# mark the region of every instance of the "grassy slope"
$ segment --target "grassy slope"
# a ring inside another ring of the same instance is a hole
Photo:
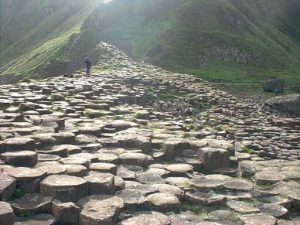
[[[1,9],[1,58],[1,63],[3,67],[1,69],[2,74],[7,74],[12,73],[25,75],[32,74],[51,60],[58,58],[62,59],[67,57],[67,52],[63,50],[65,46],[68,42],[71,36],[79,33],[81,24],[94,7],[99,4],[99,1],[94,0],[86,2],[79,0],[68,0],[64,1],[60,0],[25,0],[21,2],[17,0],[4,0]]]
[[[187,0],[183,1],[171,0],[154,0],[124,1],[116,0],[101,10],[96,11],[90,18],[86,24],[86,31],[83,39],[95,41],[102,40],[108,41],[123,49],[137,59],[143,59],[147,58],[153,63],[177,71],[196,74],[208,79],[227,79],[233,81],[261,81],[271,77],[285,77],[289,83],[300,82],[300,52],[299,15],[297,10],[300,6],[299,1],[295,0],[287,1],[280,0],[272,1],[272,5],[268,0],[217,0],[213,1],[201,0]],[[101,21],[96,23],[91,21]]]
[[[5,20],[2,24],[1,37],[1,59],[7,67],[0,69],[6,73],[33,74],[42,66],[48,64],[54,59],[67,60],[72,65],[78,66],[84,56],[91,53],[97,44],[102,40],[114,44],[124,50],[137,60],[146,60],[174,71],[194,74],[209,79],[224,79],[232,81],[262,81],[271,77],[285,77],[290,84],[300,83],[300,13],[300,0],[278,0],[270,2],[269,0],[216,0],[212,1],[200,0],[115,0],[111,3],[98,7],[90,13],[100,1],[62,0],[25,0],[20,4],[14,4],[20,0],[4,0],[8,4],[6,8],[12,8],[3,13]],[[8,34],[11,38],[3,38],[3,33]]]

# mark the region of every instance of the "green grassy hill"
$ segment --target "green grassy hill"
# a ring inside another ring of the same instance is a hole
[[[45,68],[51,62],[56,62],[60,69],[65,69],[67,58],[66,46],[71,37],[80,33],[80,28],[82,23],[95,7],[99,5],[99,1],[95,0],[86,1],[78,0],[21,0],[1,0],[1,33],[1,41],[0,62],[2,74],[15,74],[24,76],[31,75],[38,72],[41,67]],[[51,70],[48,72],[56,72]]]
[[[279,0],[271,1],[267,0],[216,0],[212,1],[202,0],[140,0],[126,1],[116,0],[110,4],[95,10],[85,23],[86,30],[85,34],[86,40],[104,40],[114,44],[124,50],[136,59],[145,60],[172,70],[196,74],[208,79],[224,79],[234,81],[259,81],[274,77],[285,77],[289,83],[300,82],[300,0],[294,0],[289,1]]]
[[[45,20],[46,25],[42,23],[41,28],[26,27],[28,35],[15,36],[16,44],[11,45],[4,41],[4,51],[1,57],[5,56],[7,62],[12,62],[12,69],[5,68],[5,72],[18,72],[27,71],[32,74],[35,69],[46,63],[51,68],[69,67],[74,68],[84,56],[91,53],[101,40],[116,45],[137,60],[143,60],[174,71],[195,74],[207,79],[220,79],[237,82],[254,82],[261,81],[274,77],[284,77],[289,84],[300,83],[300,0],[211,0],[115,0],[107,4],[98,5],[99,1],[87,1],[69,0],[71,6],[77,13],[68,14],[69,22],[62,22],[57,15],[52,17],[46,13]],[[46,4],[56,4],[63,0],[40,1]],[[55,12],[61,16],[65,15],[67,10],[63,8]],[[27,13],[23,13],[19,20],[23,21]],[[19,53],[17,61],[10,61],[16,58],[15,53]],[[39,0],[26,0],[28,4]],[[50,22],[59,26],[49,26]],[[81,11],[75,10],[77,6]],[[43,27],[45,32],[40,32]],[[25,50],[22,46],[26,46]]]

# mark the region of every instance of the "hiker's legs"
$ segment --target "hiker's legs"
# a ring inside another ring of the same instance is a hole
[[[87,67],[86,70],[86,76],[90,76],[90,72],[91,68],[89,67]]]

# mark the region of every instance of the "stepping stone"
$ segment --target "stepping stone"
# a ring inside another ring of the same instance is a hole
[[[138,181],[144,184],[161,184],[165,183],[164,179],[160,177],[160,176],[156,174],[153,174],[145,172],[143,173],[141,173],[137,174],[137,178],[136,176],[137,181]]]
[[[136,190],[140,192],[144,195],[147,195],[152,194],[159,191],[158,190],[158,189],[152,186],[146,184],[142,184],[138,182],[132,181],[125,181],[125,188],[123,189]]]
[[[198,216],[191,212],[185,212],[178,214],[174,215],[170,215],[169,217],[171,220],[171,224],[174,225],[197,225],[201,223],[202,219]],[[210,223],[212,222],[207,222]]]
[[[125,189],[125,181],[121,178],[122,177],[116,176],[114,178],[114,186],[116,190],[121,190]]]
[[[175,175],[173,176],[180,175],[178,176],[185,175],[187,173],[192,173],[193,171],[193,166],[192,166],[188,164],[172,164],[165,166],[165,170],[166,168],[169,172],[170,170],[170,175]]]
[[[149,208],[149,203],[148,201],[140,191],[131,189],[124,189],[126,190],[119,191],[115,193],[115,196],[122,198],[124,203],[124,208],[127,210],[145,209]]]
[[[15,220],[15,216],[12,208],[11,205],[5,202],[1,202],[0,200],[0,224],[7,225],[14,225]]]
[[[52,213],[57,220],[58,221],[62,224],[78,225],[79,224],[79,220],[80,208],[72,202],[61,202],[58,200],[53,200],[52,205]]]
[[[1,156],[0,158],[7,164],[14,165],[12,166],[29,167],[33,167],[37,164],[38,156],[36,152],[32,151],[21,151],[17,152],[8,152],[1,154]]]
[[[272,216],[263,214],[251,214],[249,215],[244,215],[240,216],[240,218],[244,223],[246,225],[254,225],[258,224],[269,225],[276,225],[276,218]]]
[[[16,180],[12,177],[11,177],[6,174],[0,172],[0,200],[2,201],[6,201],[10,200],[11,197],[15,191],[16,187]]]
[[[155,185],[151,185],[156,188],[157,188],[159,192],[163,193],[167,193],[175,195],[179,200],[182,200],[184,195],[184,191],[182,190],[178,187],[172,185],[166,184],[153,184]]]
[[[53,155],[43,154],[39,153],[38,156],[38,161],[41,162],[54,161],[58,161],[62,158],[61,157],[57,155]]]
[[[42,148],[52,146],[56,144],[56,139],[51,136],[54,134],[49,133],[51,134],[34,134],[31,138],[35,140],[36,141],[36,145],[40,148]]]
[[[268,170],[266,171],[262,171],[255,174],[255,179],[257,184],[260,185],[271,185],[279,182],[282,181],[286,178],[285,176],[281,174],[276,171],[272,171]]]
[[[208,171],[213,171],[218,169],[223,168],[229,167],[230,163],[230,154],[228,150],[218,148],[204,147],[206,148],[201,148],[198,152],[198,160],[202,162],[203,164],[203,168]]]
[[[69,158],[64,158],[59,161],[64,164],[69,164],[80,165],[88,168],[90,165],[90,159],[83,157],[67,157]]]
[[[55,140],[56,138],[57,144],[75,144],[75,134],[70,132],[62,132],[60,133],[56,133],[52,135],[54,139],[55,137]]]
[[[18,215],[30,215],[42,213],[50,213],[51,209],[52,197],[42,195],[38,193],[29,193],[31,194],[26,194],[22,197],[11,202],[12,208],[13,206],[14,212]]]
[[[189,148],[189,144],[188,143],[185,139],[177,138],[170,138],[165,141],[163,146],[163,150],[167,159],[173,159],[179,155],[185,149]]]
[[[10,168],[4,168],[3,172],[16,179],[16,186],[17,188],[22,190],[26,193],[31,193],[35,192],[39,189],[39,185],[41,181],[46,175],[46,173],[38,170],[24,167],[12,168],[14,167]]]
[[[292,190],[288,190],[287,194],[290,199],[292,199],[292,204],[295,209],[300,209],[300,189],[290,189]]]
[[[98,160],[99,162],[108,163],[114,163],[114,164],[119,162],[119,157],[117,155],[105,153],[99,153],[98,155],[97,153]]]
[[[131,165],[119,165],[117,169],[117,175],[123,178],[124,179],[132,180],[135,179],[137,174],[143,172],[143,168],[139,166]]]
[[[117,131],[125,130],[136,126],[138,125],[132,122],[129,122],[121,120],[115,120],[117,121],[113,121],[113,122],[106,125],[106,127],[110,128],[114,128]]]
[[[101,173],[92,171],[90,172],[89,172],[88,176],[83,177],[88,183],[88,191],[89,195],[102,194],[113,194],[114,192],[114,175],[107,173]]]
[[[163,177],[169,175],[170,173],[170,172],[164,169],[160,168],[151,168],[146,171],[146,172],[154,174],[156,174]]]
[[[186,193],[185,196],[186,201],[187,201],[193,204],[209,205],[213,205],[220,204],[224,202],[225,202],[225,198],[223,195],[217,194],[213,191],[190,191]]]
[[[97,143],[96,142],[98,138],[98,137],[91,135],[80,134],[76,136],[75,141],[76,144],[81,145],[93,143]]]
[[[67,195],[63,197],[67,198],[65,199],[70,199],[69,201],[75,200],[75,201],[87,195],[88,195],[88,185],[86,181],[82,178],[73,176],[65,175],[51,175],[46,178],[41,182],[40,189],[41,193],[42,193],[46,195],[53,196],[57,198],[58,196]]]
[[[300,223],[300,219],[291,221],[285,220],[278,220],[276,225],[299,225]]]
[[[52,149],[56,151],[66,151],[67,153],[67,155],[71,155],[81,153],[81,151],[82,151],[80,147],[75,145],[56,145],[58,146],[54,146]]]
[[[150,164],[153,160],[154,159],[150,156],[140,153],[122,153],[124,154],[120,154],[119,157],[120,159],[122,164],[132,165],[136,165],[144,167]]]
[[[140,224],[147,225],[170,225],[170,219],[165,215],[161,213],[157,212],[149,211],[151,212],[143,212],[134,214],[131,218],[124,220],[119,224],[122,225],[142,225]]]
[[[115,196],[105,195],[91,195],[93,196],[88,196],[80,200],[77,204],[78,205],[82,208],[82,210],[80,214],[79,223],[81,225],[87,224],[104,225],[113,225],[117,224],[118,217],[120,213],[124,206],[123,201],[121,198]]]
[[[260,211],[266,214],[272,215],[273,216],[277,218],[280,218],[284,216],[288,213],[288,210],[284,207],[279,205],[269,204],[260,204],[256,207],[258,207]]]
[[[153,207],[153,209],[158,211],[161,212],[173,212],[178,213],[180,208],[180,203],[177,197],[174,195],[166,193],[157,193],[147,196],[147,200],[151,203],[151,207]]]
[[[180,188],[184,188],[183,189],[187,187],[189,188],[190,184],[190,179],[185,177],[169,177],[164,180],[164,181],[169,184],[176,186]]]
[[[15,151],[30,150],[34,150],[35,148],[35,142],[33,139],[29,138],[18,137],[16,138],[11,138],[4,140],[3,145],[4,150],[5,152],[10,151]]]
[[[253,186],[252,182],[245,180],[239,179],[236,179],[228,181],[223,184],[224,188],[229,189],[227,190],[238,191],[244,191],[251,192],[249,191],[253,190]]]
[[[227,201],[226,205],[233,210],[234,210],[239,213],[243,214],[244,213],[254,213],[259,212],[259,209],[252,205],[248,203],[240,201],[230,200],[232,201]]]
[[[56,162],[47,162],[47,164],[43,164],[43,165],[38,164],[36,168],[34,169],[40,170],[38,171],[44,172],[48,175],[53,175],[64,174],[67,170],[65,165],[62,165]]]
[[[92,163],[89,168],[90,170],[104,173],[111,173],[115,175],[116,175],[117,171],[117,166],[115,164],[109,163]]]
[[[291,208],[291,204],[292,200],[286,197],[281,197],[280,195],[276,195],[274,196],[263,196],[258,198],[259,201],[264,203],[278,205],[284,206],[285,208],[289,209]]]
[[[74,176],[82,177],[87,175],[88,171],[88,170],[85,166],[73,164],[66,164],[68,165],[63,165],[65,169],[66,167],[66,172],[65,172],[67,175]]]
[[[41,154],[56,155],[64,158],[68,156],[68,152],[66,148],[62,148],[58,146],[59,147],[55,146],[49,150],[38,150],[37,152]]]
[[[38,214],[33,216],[22,218],[18,218],[16,223],[13,225],[53,225],[57,224],[57,222],[55,218],[50,214]]]
[[[209,179],[205,177],[200,177],[202,178],[195,178],[191,179],[190,183],[191,185],[192,186],[198,189],[207,190],[213,189],[211,190],[221,189],[225,181],[220,179]]]
[[[217,222],[223,223],[227,225],[232,224],[236,224],[240,225],[241,224],[241,220],[237,217],[237,214],[231,211],[227,210],[216,210],[209,213],[208,216],[207,220]]]

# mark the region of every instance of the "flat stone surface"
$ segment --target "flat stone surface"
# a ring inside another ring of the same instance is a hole
[[[2,201],[6,201],[10,200],[11,197],[15,191],[16,187],[16,180],[14,178],[3,173],[0,173],[0,200]]]
[[[193,171],[193,166],[192,166],[188,164],[171,164],[166,166],[165,165],[165,169],[166,169],[171,172],[171,174],[181,175],[187,173],[192,173]]]
[[[194,204],[209,205],[213,205],[222,204],[224,201],[225,203],[225,196],[218,194],[217,194],[213,191],[190,191],[185,194],[185,199],[186,201]]]
[[[22,218],[18,218],[17,221],[14,225],[55,225],[57,221],[56,220],[51,214],[38,214],[33,216]]]
[[[148,196],[147,195],[148,202],[149,200],[151,204],[154,209],[160,212],[166,212],[170,211],[177,212],[179,211],[180,203],[177,197],[174,195],[167,193],[156,193]]]
[[[61,195],[63,195],[69,192],[70,191],[72,191],[72,195],[70,197],[71,198],[70,200],[76,199],[75,200],[87,195],[88,193],[88,186],[87,181],[86,181],[82,178],[73,176],[65,175],[51,175],[46,178],[41,182],[40,189],[41,193],[52,196],[57,197]],[[68,195],[64,197],[69,197]]]
[[[109,163],[92,163],[89,168],[90,170],[99,172],[106,173],[104,172],[115,174],[117,173],[117,166],[115,164]]]
[[[152,157],[149,156],[145,154],[139,153],[124,153],[119,155],[120,159],[123,164],[134,165],[142,166],[143,167],[148,165],[153,161]]]
[[[240,191],[245,191],[249,192],[253,189],[253,185],[252,182],[245,180],[239,179],[236,179],[228,181],[223,184],[224,188],[229,189],[227,190]]]
[[[244,222],[245,225],[254,225],[258,224],[271,225],[276,225],[276,218],[270,215],[258,214],[252,214],[248,215],[243,215],[239,218]]]
[[[283,181],[285,178],[285,176],[275,171],[262,171],[255,174],[256,183],[260,185],[263,185],[274,184],[278,182]]]
[[[239,213],[254,213],[259,212],[259,209],[252,205],[248,203],[240,201],[231,200],[226,203],[227,206],[233,210],[234,210]]]
[[[134,210],[143,208],[147,207],[149,202],[148,201],[144,196],[143,193],[137,190],[130,189],[126,189],[121,191],[116,192],[116,196],[117,196],[123,199],[125,209],[129,209]]]
[[[26,192],[30,193],[35,192],[38,190],[40,182],[46,175],[46,173],[38,170],[25,167],[18,167],[16,168],[4,168],[3,172],[12,177],[16,179],[16,186]]]
[[[51,207],[52,197],[46,196],[36,193],[31,193],[23,196],[19,199],[17,199],[11,202],[11,204],[13,208],[15,213],[19,215],[29,214],[31,215],[41,213],[47,213],[51,212]]]
[[[94,195],[83,198],[77,203],[82,209],[82,210],[80,214],[79,223],[80,225],[91,224],[103,224],[112,225],[116,224],[118,215],[119,215],[120,211],[124,206],[123,201],[121,198],[115,196],[105,195]]]
[[[7,225],[13,225],[15,221],[15,216],[12,208],[11,205],[5,202],[1,202],[0,200],[0,224]]]
[[[258,207],[260,211],[266,214],[272,215],[273,216],[277,218],[280,218],[284,216],[288,213],[288,210],[284,207],[280,205],[268,204],[260,204],[256,207]]]
[[[133,215],[133,217],[122,221],[120,224],[121,225],[138,225],[142,224],[147,225],[169,225],[170,223],[170,219],[165,215],[161,213],[157,212],[152,212],[152,211],[150,212],[143,212]]]
[[[38,156],[36,152],[32,151],[20,151],[18,152],[8,152],[1,154],[1,156],[0,158],[7,164],[14,165],[12,166],[27,167],[33,167],[37,164],[38,158]]]
[[[88,191],[89,195],[102,194],[113,194],[114,190],[114,175],[112,174],[106,173],[101,173],[92,171],[87,174],[89,175],[82,178],[87,181],[88,185]]]
[[[35,141],[32,139],[30,138],[18,137],[16,138],[10,138],[5,140],[4,143],[4,147],[5,151],[15,151],[30,150],[34,150],[35,146]]]
[[[52,203],[52,213],[57,220],[61,222],[59,223],[65,224],[79,225],[79,219],[80,209],[77,205],[72,202],[61,202],[58,200],[54,200]]]
[[[184,194],[184,191],[178,187],[174,186],[175,185],[163,184],[153,184],[155,185],[151,185],[156,188],[157,188],[159,192],[163,193],[167,193],[175,195],[178,199],[182,199]]]

